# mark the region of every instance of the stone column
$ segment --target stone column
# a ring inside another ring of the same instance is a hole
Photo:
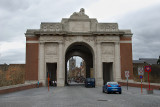
[[[39,63],[38,67],[39,65],[38,69],[39,67],[38,74],[38,78],[41,83],[42,81],[42,85],[45,86],[45,71],[44,67],[45,69],[44,63],[45,65],[44,54],[44,42],[40,42],[39,45]]]
[[[115,62],[114,60],[115,64],[115,81],[120,81],[121,79],[121,74],[120,61],[120,44],[117,42],[115,42]]]
[[[96,59],[97,57],[97,62],[95,62],[97,66],[96,68],[97,68],[96,72],[97,76],[97,79],[96,82],[97,80],[96,85],[98,86],[102,86],[103,85],[103,81],[102,70],[102,62],[101,57],[102,59],[101,54],[101,43],[99,42],[97,42],[97,52]]]
[[[63,43],[61,42],[59,42],[59,50],[58,55],[59,53],[58,67],[58,72],[56,73],[58,73],[57,77],[58,75],[57,80],[57,86],[64,86],[65,79],[64,81],[65,75],[64,63],[64,59],[63,48]]]

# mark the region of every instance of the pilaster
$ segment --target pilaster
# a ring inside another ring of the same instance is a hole
[[[102,86],[103,84],[103,80],[102,71],[102,67],[101,54],[101,42],[97,42],[96,46],[97,50],[97,54],[96,59],[97,57],[97,61],[96,64],[97,62],[97,67],[95,68],[97,68],[96,72],[97,76],[96,85],[98,86]]]
[[[65,69],[64,64],[64,60],[63,47],[63,43],[61,42],[59,42],[59,53],[58,51],[59,55],[58,66],[58,72],[57,70],[58,75],[56,76],[58,76],[57,81],[57,86],[64,86],[65,75],[65,71],[64,67]]]
[[[120,46],[119,42],[115,42],[115,62],[114,60],[115,64],[115,81],[120,81],[121,79],[121,74],[120,61]]]
[[[38,73],[39,71],[38,76],[38,78],[40,82],[42,82],[43,87],[45,84],[45,71],[44,67],[45,69],[44,62],[45,64],[44,57],[44,42],[40,42],[39,45],[39,65],[38,69],[39,67]]]

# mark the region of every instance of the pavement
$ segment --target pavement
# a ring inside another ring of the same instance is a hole
[[[160,107],[160,90],[154,90],[154,94],[147,94],[145,87],[143,90],[143,94],[141,94],[141,90],[140,88],[132,87],[128,87],[128,91],[126,86],[122,86],[122,94],[110,94],[102,93],[102,87],[90,88],[85,88],[84,85],[70,85],[72,86],[58,87],[50,87],[50,88],[49,92],[47,87],[43,87],[26,90],[17,92],[0,95],[0,107]]]

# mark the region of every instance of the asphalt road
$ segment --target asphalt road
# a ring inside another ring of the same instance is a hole
[[[91,88],[86,88],[83,86],[68,86],[64,87],[50,87],[49,93],[47,87],[36,88],[23,91],[0,95],[0,107],[160,107],[160,90],[154,90],[154,94],[149,95],[146,93],[146,89],[143,89],[143,94],[141,94],[141,89],[139,88],[129,87],[128,91],[126,87],[122,87],[122,94],[108,94],[102,93],[102,89],[101,87]]]

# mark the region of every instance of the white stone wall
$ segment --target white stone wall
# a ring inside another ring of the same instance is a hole
[[[88,47],[93,55],[93,69],[96,80],[96,85],[101,86],[103,83],[103,70],[102,63],[105,62],[113,62],[113,79],[116,81],[120,80],[121,75],[120,70],[120,53],[119,42],[119,38],[117,35],[116,37],[112,36],[104,36],[106,37],[101,36],[97,37],[93,36],[64,36],[66,37],[60,36],[42,36],[41,38],[40,36],[39,53],[39,80],[45,84],[46,84],[46,63],[50,62],[51,63],[57,63],[57,85],[60,86],[64,86],[65,78],[65,55],[69,46],[70,46],[75,43],[83,43],[88,45]]]

